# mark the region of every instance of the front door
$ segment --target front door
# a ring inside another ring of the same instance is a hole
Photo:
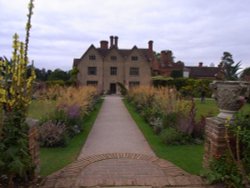
[[[110,94],[116,94],[116,84],[115,83],[111,83],[110,86]]]

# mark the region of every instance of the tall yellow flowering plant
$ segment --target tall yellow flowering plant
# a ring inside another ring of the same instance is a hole
[[[28,18],[26,25],[26,35],[25,42],[21,42],[18,35],[14,33],[13,42],[13,50],[11,59],[4,58],[0,58],[0,104],[1,108],[0,121],[0,176],[0,183],[9,187],[13,187],[17,185],[17,180],[23,182],[28,180],[31,173],[32,175],[32,166],[28,146],[28,128],[25,122],[27,114],[28,107],[31,100],[31,95],[32,85],[35,78],[35,74],[34,70],[31,71],[31,75],[27,75],[27,66],[29,62],[28,55],[28,49],[31,24],[32,11],[34,6],[33,4],[34,0],[30,0],[28,8],[29,11],[27,16]]]

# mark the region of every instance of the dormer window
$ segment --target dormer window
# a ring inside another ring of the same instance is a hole
[[[134,61],[138,61],[138,56],[131,56],[131,60]]]
[[[96,56],[94,55],[89,55],[89,60],[96,60]]]
[[[109,58],[113,61],[116,61],[117,60],[117,56],[112,56]]]

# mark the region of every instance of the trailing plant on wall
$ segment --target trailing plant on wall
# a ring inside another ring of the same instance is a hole
[[[26,33],[25,42],[21,42],[18,35],[14,33],[13,42],[13,50],[11,59],[3,58],[0,61],[0,104],[1,108],[0,129],[0,175],[1,173],[0,180],[8,184],[8,187],[13,187],[19,181],[27,181],[32,173],[33,166],[32,165],[28,145],[28,128],[25,122],[29,105],[31,100],[31,95],[32,85],[35,78],[34,70],[31,71],[31,75],[27,77],[27,66],[29,62],[28,55],[28,51],[31,23],[32,12],[34,5],[34,0],[30,0],[28,8],[29,12],[27,16],[28,18],[26,25]]]

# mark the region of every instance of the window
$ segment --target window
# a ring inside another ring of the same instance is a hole
[[[97,73],[97,68],[95,67],[88,67],[88,75],[96,75]]]
[[[129,88],[137,87],[141,84],[140,83],[139,81],[132,81],[130,82],[129,83]]]
[[[117,56],[112,56],[109,58],[113,61],[116,61],[117,60]]]
[[[95,86],[95,88],[98,84],[98,81],[87,81],[87,86]]]
[[[89,60],[96,60],[96,56],[94,55],[89,55]]]
[[[117,75],[117,67],[110,67],[110,75]]]
[[[130,70],[129,74],[132,76],[138,76],[139,74],[139,68],[135,67],[131,67]]]
[[[138,56],[131,56],[131,60],[134,61],[138,61]]]

